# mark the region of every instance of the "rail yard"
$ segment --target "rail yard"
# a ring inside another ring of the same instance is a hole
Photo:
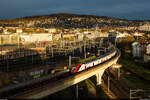
[[[0,59],[2,63],[1,64],[1,73],[0,78],[1,76],[0,84],[1,90],[2,88],[11,87],[15,87],[16,83],[18,85],[26,82],[32,80],[41,78],[45,76],[53,74],[56,72],[62,72],[59,70],[66,70],[66,68],[58,68],[59,65],[56,64],[56,61],[60,55],[63,56],[64,54],[66,61],[65,59],[66,65],[61,65],[64,66],[69,67],[68,64],[69,58],[68,60],[70,54],[72,56],[76,55],[76,56],[80,55],[81,58],[85,58],[83,57],[88,56],[86,57],[90,56],[86,53],[88,52],[93,53],[96,51],[90,52],[91,51],[96,49],[100,51],[99,53],[103,53],[107,51],[105,50],[107,49],[99,48],[98,47],[103,44],[100,44],[101,39],[94,39],[96,40],[78,41],[67,41],[53,42],[53,45],[49,44],[45,45],[33,45],[33,44],[26,46],[17,45],[15,46],[8,46],[8,48],[5,46],[2,47],[1,52]],[[104,46],[108,45],[108,43],[105,43]]]

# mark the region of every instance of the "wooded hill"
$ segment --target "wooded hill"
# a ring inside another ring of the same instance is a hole
[[[113,18],[105,16],[87,15],[72,14],[66,13],[59,13],[57,14],[45,15],[33,16],[29,16],[20,18],[4,20],[0,20],[0,26],[16,26],[33,27],[42,27],[46,28],[51,27],[56,27],[71,28],[75,26],[75,28],[95,27],[93,26],[98,25],[100,26],[98,27],[104,27],[108,26],[112,27],[129,26],[139,26],[139,24],[143,24],[145,22],[141,20],[130,20],[115,18]]]

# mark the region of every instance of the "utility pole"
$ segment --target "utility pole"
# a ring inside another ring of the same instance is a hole
[[[32,53],[32,67],[33,65],[33,51]]]
[[[118,81],[120,77],[120,68],[118,68]]]
[[[80,42],[79,41],[80,49],[80,55],[82,52],[82,47]]]
[[[53,46],[52,49],[52,57],[54,57],[53,50]]]
[[[110,78],[108,73],[108,92],[110,92]]]
[[[115,48],[116,46],[116,37],[115,39]]]
[[[80,59],[80,57],[75,57],[69,56],[69,67],[71,67],[72,61],[72,59],[76,59],[74,58]]]
[[[9,60],[8,62],[9,58],[8,60],[8,54],[7,56],[7,72],[9,72]]]
[[[9,35],[9,45],[11,42],[11,35]]]
[[[76,84],[76,99],[78,100],[78,84]]]
[[[69,56],[69,67],[71,67],[71,56]]]
[[[86,46],[85,48],[86,44],[86,41],[84,41],[84,58],[86,58]]]
[[[73,55],[74,57],[74,45],[72,48]]]
[[[18,49],[19,47],[19,42],[20,44],[19,37],[19,32],[18,35]]]

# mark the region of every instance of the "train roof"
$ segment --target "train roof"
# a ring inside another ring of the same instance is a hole
[[[115,49],[111,50],[110,52],[105,53],[105,54],[98,57],[89,62],[89,61],[84,62],[83,64],[88,64],[92,62],[105,56],[108,54],[113,52],[114,50]]]

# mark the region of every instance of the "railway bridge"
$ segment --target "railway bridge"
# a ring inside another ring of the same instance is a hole
[[[51,83],[47,85],[40,87],[39,88],[39,89],[34,90],[30,92],[24,93],[20,95],[16,96],[16,98],[33,99],[37,99],[45,97],[49,95],[57,92],[71,86],[76,84],[93,76],[96,75],[97,79],[97,85],[100,85],[101,83],[101,79],[105,70],[109,67],[111,67],[115,64],[116,64],[121,54],[119,50],[117,49],[116,48],[117,52],[116,55],[107,61],[97,66],[93,67],[81,72],[71,75],[68,76],[64,78],[57,81]]]

